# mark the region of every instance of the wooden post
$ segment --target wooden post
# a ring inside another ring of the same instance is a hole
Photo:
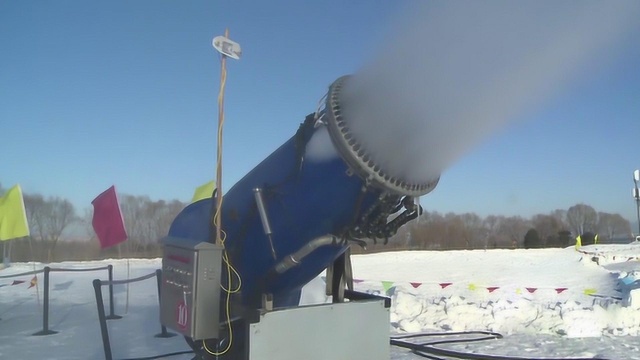
[[[222,224],[221,220],[222,200],[222,133],[224,121],[224,92],[226,80],[226,55],[222,54],[221,64],[220,89],[218,100],[219,109],[218,114],[217,153],[216,188],[217,186],[216,197],[216,211],[214,217],[214,224],[216,228],[216,244],[222,245],[221,230]],[[225,30],[225,37],[229,38],[229,31],[227,27]]]

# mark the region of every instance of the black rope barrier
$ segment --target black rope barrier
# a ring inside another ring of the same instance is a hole
[[[50,268],[51,271],[62,272],[78,272],[93,271],[102,270],[106,270],[112,265],[108,265],[108,266],[92,268]]]
[[[112,278],[113,268],[112,264],[107,266],[94,268],[82,268],[78,269],[68,268],[53,268],[46,266],[40,271],[44,272],[43,307],[43,329],[31,335],[36,336],[41,336],[55,334],[59,332],[49,329],[50,286],[50,272],[83,272],[103,270],[108,270],[110,280]],[[110,314],[108,318],[113,319],[121,318],[122,317],[114,314],[113,289],[111,285],[109,290],[110,294]]]
[[[44,272],[43,268],[39,270],[37,270],[21,273],[13,274],[0,276],[0,279],[18,277],[22,276],[38,274]]]
[[[0,276],[0,279],[12,278],[24,276],[29,275],[39,274],[45,271],[41,269],[42,270],[36,270],[22,273],[18,273],[14,274]],[[0,320],[2,320],[1,317]]]
[[[162,271],[159,269],[154,272],[146,275],[131,279],[121,280],[115,280],[111,279],[106,281],[97,279],[93,280],[93,285],[95,294],[102,339],[105,357],[106,360],[113,360],[107,324],[107,318],[105,313],[103,297],[101,287],[105,285],[118,285],[141,281],[155,277],[157,278],[158,294],[158,299],[160,304],[160,295]],[[175,336],[176,334],[169,333],[164,325],[161,325],[161,333],[154,336],[164,338]]]
[[[148,279],[153,277],[156,276],[156,272],[135,278],[130,279],[118,280],[100,280],[102,286],[103,285],[121,285],[129,283],[136,282]]]

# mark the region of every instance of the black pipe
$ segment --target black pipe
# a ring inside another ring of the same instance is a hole
[[[33,334],[35,336],[41,336],[45,335],[56,334],[58,331],[49,330],[49,281],[50,271],[52,270],[47,265],[44,269],[44,285],[43,308],[43,329],[40,331]]]
[[[101,281],[98,279],[93,280],[93,285],[95,293],[96,301],[101,332],[103,343],[105,358],[105,360],[112,360],[112,355],[111,351],[108,331],[104,307],[104,303],[101,288]]]

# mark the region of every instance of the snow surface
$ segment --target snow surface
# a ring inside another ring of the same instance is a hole
[[[640,359],[640,295],[636,295],[640,275],[640,244],[585,246],[579,252],[573,249],[442,251],[393,252],[353,256],[353,262],[356,290],[387,295],[392,298],[390,330],[392,334],[480,330],[496,331],[504,335],[502,339],[442,346],[472,352],[506,356],[607,358],[612,359]],[[33,274],[0,279],[0,359],[104,359],[92,280],[108,278],[106,270],[87,272],[51,272],[49,328],[59,333],[46,336],[31,336],[42,328],[42,297],[43,275],[38,273],[39,287],[28,288]],[[130,284],[128,305],[125,285],[114,286],[115,314],[124,315],[123,319],[107,321],[114,359],[142,357],[189,349],[182,337],[154,338],[160,331],[157,290],[155,278]],[[127,260],[49,263],[52,268],[86,269],[114,265],[114,279],[127,279]],[[330,301],[324,294],[324,278],[322,273],[303,289],[302,303],[307,304]],[[151,274],[162,265],[160,259],[131,259],[129,278]],[[44,268],[40,263],[15,263],[0,272],[0,277]],[[391,347],[392,360],[420,358],[404,349]],[[170,359],[191,359],[190,355],[179,355]],[[11,286],[15,279],[26,282]]]

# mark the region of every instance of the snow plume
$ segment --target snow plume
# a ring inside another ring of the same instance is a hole
[[[623,38],[639,25],[640,1],[577,1],[555,2],[525,1],[432,1],[422,3],[405,13],[376,56],[350,79],[346,85],[341,98],[345,118],[358,140],[389,173],[413,182],[422,182],[436,177],[465,153],[510,122],[530,113],[592,69],[605,63],[607,56],[621,46]]]

